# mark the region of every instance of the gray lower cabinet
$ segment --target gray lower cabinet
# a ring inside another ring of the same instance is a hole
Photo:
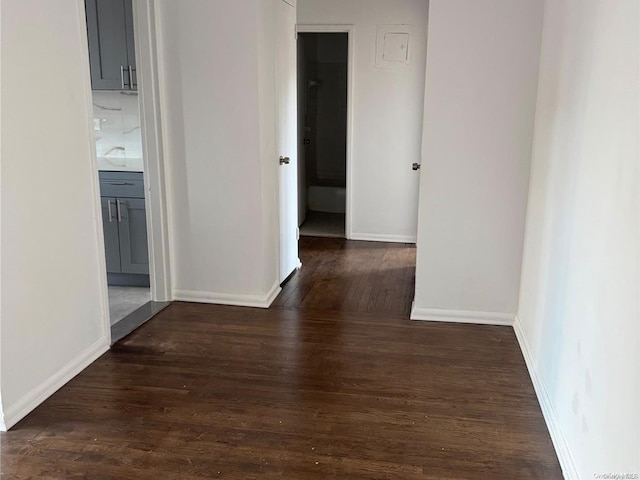
[[[104,197],[101,199],[102,205],[102,212],[106,262],[107,272],[121,273],[120,250],[119,229],[116,212],[116,199]]]
[[[125,274],[148,275],[149,269],[146,217],[143,182],[141,173],[119,172],[100,172],[100,185],[102,197],[102,210],[107,272],[111,274]],[[119,282],[124,281],[119,277]]]
[[[149,274],[148,253],[148,249],[145,202],[144,199],[124,198],[117,200],[121,215],[121,221],[119,225],[120,261],[122,273]]]

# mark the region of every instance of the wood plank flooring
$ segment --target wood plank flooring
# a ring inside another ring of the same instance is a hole
[[[413,299],[416,254],[414,245],[348,241],[336,238],[323,238],[301,237],[300,249],[303,268],[286,283],[282,292],[274,303],[274,307],[305,309],[317,309],[325,311],[357,312],[408,317]]]
[[[6,434],[1,434],[1,472],[6,479],[387,479],[497,479],[562,479],[561,473],[512,328],[408,321],[415,251],[412,246],[377,244],[330,239],[303,239],[301,246],[303,269],[286,284],[274,307],[267,310],[181,303],[175,303],[118,344]]]

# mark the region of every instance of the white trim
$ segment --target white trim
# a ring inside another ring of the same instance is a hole
[[[471,311],[427,308],[417,308],[414,303],[411,312],[410,320],[432,321],[439,322],[462,323],[491,325],[504,326],[512,326],[514,321],[514,314],[495,312]]]
[[[352,159],[353,151],[353,117],[354,87],[355,63],[354,54],[355,50],[354,45],[354,25],[350,24],[301,24],[296,26],[296,33],[348,33],[348,53],[347,100],[346,166],[346,174],[345,237],[348,239],[356,239],[353,235],[352,231],[353,193],[353,163]]]
[[[349,33],[353,31],[354,25],[352,24],[297,24],[296,27],[296,31],[300,33]]]
[[[269,308],[271,305],[275,300],[282,290],[282,289],[279,283],[275,282],[270,291],[269,291],[266,296],[265,307],[263,308]],[[301,262],[299,260],[299,264],[298,269],[302,266]]]
[[[49,397],[101,356],[109,350],[110,342],[105,336],[81,353],[64,367],[58,371],[45,382],[37,386],[14,404],[5,409],[4,418],[6,429],[10,429],[12,427]]]
[[[171,301],[171,278],[168,205],[165,178],[163,139],[160,107],[161,103],[158,81],[158,60],[157,56],[154,1],[149,0],[133,0],[134,34],[137,64],[138,93],[142,138],[147,229],[148,233],[149,268],[152,300],[157,301]]]
[[[532,382],[548,429],[558,458],[561,466],[565,480],[579,480],[580,478],[576,464],[566,439],[562,431],[554,406],[538,372],[535,360],[533,355],[524,329],[518,316],[516,315],[513,327],[525,361]]]
[[[397,235],[375,234],[367,234],[353,233],[347,238],[351,240],[368,241],[382,242],[393,243],[408,243],[415,244],[417,238],[415,235],[411,236],[405,235]]]
[[[106,340],[108,346],[111,342],[111,331],[106,264],[104,239],[100,190],[99,175],[93,119],[93,99],[91,85],[91,77],[88,47],[81,49],[82,57],[81,61],[84,67],[84,84],[87,125],[91,167],[93,171],[91,184],[94,207],[94,224],[93,233],[100,257],[98,266],[99,272],[100,295],[102,315],[102,335]],[[88,45],[86,22],[85,4],[84,0],[77,0],[77,13],[79,20],[79,26],[80,45]]]
[[[0,390],[0,431],[6,431],[6,427],[4,419],[2,396],[1,387]],[[1,123],[1,114],[0,117],[0,152],[2,152],[1,145],[2,132]],[[2,76],[1,73],[2,68],[1,55],[1,47],[0,50],[0,85]],[[2,297],[2,289],[1,274],[0,277],[0,300]],[[2,221],[0,217],[0,233],[0,238],[2,238]],[[1,7],[0,10],[0,38],[2,38],[1,31]],[[1,271],[2,256],[0,251],[0,273]],[[1,92],[0,95],[0,112],[2,111],[1,106]],[[2,171],[1,164],[1,153],[0,156],[0,172]],[[1,217],[1,207],[1,194],[0,197],[0,216]],[[0,372],[2,371],[1,364],[1,357],[0,360]],[[0,330],[0,346],[1,344],[1,327]],[[1,314],[0,316],[0,326],[2,323]],[[1,184],[1,178],[0,179],[0,186]],[[0,87],[0,92],[2,91]]]
[[[174,291],[174,300],[180,301],[237,306],[260,308],[269,308],[282,289],[277,281],[266,295],[250,295],[232,294],[212,292],[206,292],[182,290],[178,290]]]

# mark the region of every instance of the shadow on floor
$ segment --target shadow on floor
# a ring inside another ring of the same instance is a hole
[[[345,214],[330,213],[322,212],[308,211],[306,218],[300,228],[300,236],[340,238],[345,238]]]

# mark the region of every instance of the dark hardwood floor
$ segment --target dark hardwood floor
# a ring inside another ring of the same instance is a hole
[[[300,244],[301,260],[304,266],[285,285],[282,292],[272,306],[310,310],[314,309],[326,311],[356,312],[409,317],[415,284],[414,280],[416,256],[414,245],[348,241],[336,238],[301,237]]]
[[[563,478],[513,331],[506,327],[439,324],[407,320],[413,286],[414,247],[305,237],[301,242],[303,269],[288,282],[271,310],[179,303],[174,303],[121,342],[40,406],[10,432],[1,435],[1,472],[6,479],[185,479],[212,478],[241,479],[524,479],[559,479]]]

